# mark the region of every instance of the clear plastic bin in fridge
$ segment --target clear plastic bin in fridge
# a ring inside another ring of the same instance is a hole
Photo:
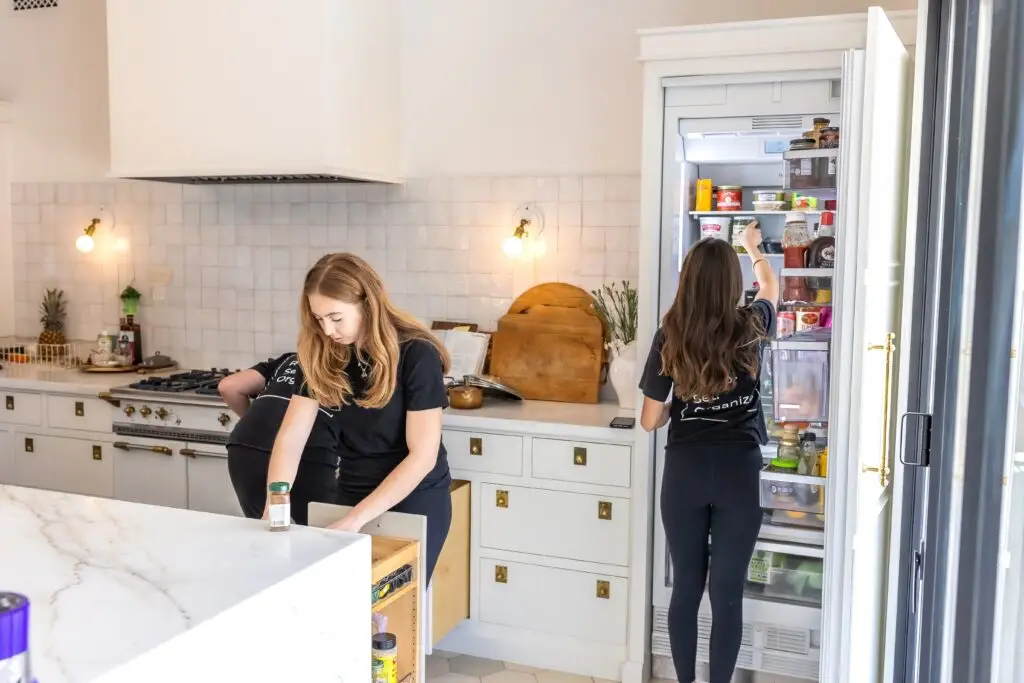
[[[819,558],[801,556],[801,555],[759,549],[755,551],[748,569],[745,593],[749,596],[820,606],[822,602],[823,588],[823,561]]]
[[[821,335],[798,334],[783,340],[772,342],[772,399],[775,422],[827,422],[829,406],[829,342],[817,340]]]
[[[826,479],[822,477],[774,472],[769,469],[761,471],[761,507],[765,509],[789,511],[795,513],[794,517],[795,521],[807,515],[820,515],[824,513]]]

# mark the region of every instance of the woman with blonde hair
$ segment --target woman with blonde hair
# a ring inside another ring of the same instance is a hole
[[[307,273],[300,302],[301,322],[297,356],[306,379],[288,407],[271,454],[267,482],[293,482],[305,444],[320,410],[331,410],[340,430],[338,504],[354,506],[350,513],[330,528],[358,532],[364,525],[388,510],[424,515],[427,519],[427,576],[428,582],[448,532],[451,520],[450,475],[445,448],[441,442],[442,411],[448,404],[443,378],[451,363],[447,351],[437,338],[409,314],[393,306],[377,273],[362,259],[346,252],[324,255]]]

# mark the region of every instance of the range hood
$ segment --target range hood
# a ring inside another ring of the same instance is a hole
[[[262,183],[401,182],[399,99],[399,0],[106,0],[111,162],[112,177],[186,183]]]

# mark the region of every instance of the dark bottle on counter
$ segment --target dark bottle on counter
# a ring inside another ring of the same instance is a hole
[[[816,239],[812,242],[808,248],[806,256],[808,268],[834,268],[835,262],[835,246],[834,227],[835,213],[825,210],[821,215]],[[810,278],[808,283],[815,292],[815,303],[830,303],[832,299],[832,278]]]
[[[119,346],[126,343],[130,351],[131,361],[131,365],[138,365],[142,363],[143,357],[141,327],[134,319],[134,315],[128,315],[121,319],[118,337],[119,341]]]

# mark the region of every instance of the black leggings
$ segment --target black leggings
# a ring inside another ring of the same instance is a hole
[[[257,519],[262,517],[266,505],[267,487],[267,476],[270,458],[270,452],[239,445],[230,445],[228,449],[228,467],[230,478],[243,513],[248,518]],[[304,459],[300,462],[291,492],[291,516],[296,524],[308,525],[308,506],[309,502],[335,503],[337,492],[337,469],[332,465],[314,460]]]
[[[444,480],[431,487],[413,491],[401,502],[392,508],[390,511],[422,515],[427,518],[427,567],[426,576],[428,585],[449,531],[452,517],[452,507],[450,489],[450,479],[446,476]],[[337,503],[343,505],[354,506],[363,500],[370,492],[357,492],[339,489]]]
[[[727,683],[731,680],[740,648],[743,628],[742,602],[747,571],[759,533],[762,517],[759,495],[759,473],[763,462],[758,445],[720,444],[712,446],[694,447],[666,452],[661,498],[662,517],[673,568],[673,586],[668,621],[673,661],[680,683],[695,681],[698,613],[710,569],[710,598],[713,615],[710,646],[710,683]],[[709,548],[709,534],[714,551]]]

